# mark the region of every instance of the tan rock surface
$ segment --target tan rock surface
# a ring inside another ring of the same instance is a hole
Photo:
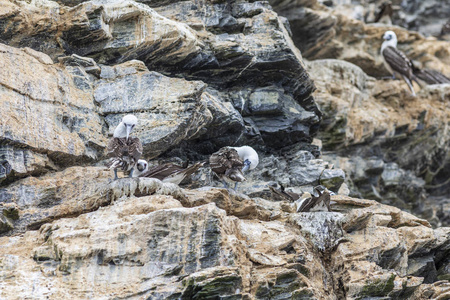
[[[91,91],[81,89],[76,85],[74,76],[60,66],[51,64],[49,57],[44,54],[25,48],[21,50],[0,44],[0,60],[4,62],[0,76],[0,83],[2,87],[0,94],[0,99],[3,108],[0,113],[0,135],[7,139],[23,147],[27,147],[32,149],[34,159],[42,158],[46,164],[48,159],[40,153],[50,155],[54,158],[59,156],[78,157],[97,158],[96,148],[105,146],[106,141],[102,131],[103,122],[96,113]],[[17,172],[22,171],[17,163]]]
[[[404,81],[380,81],[368,76],[358,66],[338,60],[316,60],[308,63],[309,69],[318,87],[316,94],[316,100],[322,109],[326,111],[329,118],[334,118],[334,122],[329,125],[330,129],[337,131],[340,126],[336,123],[345,123],[344,131],[338,131],[335,138],[342,138],[338,142],[346,145],[364,142],[382,134],[386,139],[394,135],[396,128],[406,126],[408,132],[412,132],[419,124],[423,124],[426,129],[443,127],[441,120],[449,118],[449,102],[443,100],[450,96],[449,86],[445,85],[428,86],[419,92],[419,97],[411,97]],[[419,119],[422,111],[426,112],[425,119]]]
[[[236,295],[245,299],[263,299],[269,297],[311,297],[323,299],[337,299],[344,295],[349,299],[370,295],[386,295],[414,294],[413,299],[419,299],[426,293],[442,293],[437,286],[429,285],[425,288],[422,277],[406,276],[412,272],[418,272],[428,265],[416,259],[420,253],[424,258],[448,245],[448,230],[432,230],[428,223],[396,208],[368,200],[361,200],[344,196],[333,196],[333,207],[342,213],[319,212],[294,214],[281,210],[279,201],[273,208],[280,211],[276,220],[268,216],[277,215],[264,200],[213,188],[187,190],[152,179],[121,179],[110,182],[111,173],[101,168],[86,168],[74,167],[61,172],[46,175],[38,179],[30,177],[7,189],[11,205],[3,205],[3,215],[7,214],[16,229],[37,217],[42,218],[29,226],[39,230],[28,230],[24,234],[0,238],[0,258],[1,296],[10,299],[19,299],[30,296],[57,299],[70,294],[72,298],[81,299],[94,295],[98,297],[123,297],[133,299],[143,296],[158,299],[170,297],[192,297]],[[47,202],[48,209],[42,207],[51,194],[62,200],[59,204]],[[28,198],[19,195],[24,190],[33,191]],[[365,216],[358,226],[354,226],[358,216]]]

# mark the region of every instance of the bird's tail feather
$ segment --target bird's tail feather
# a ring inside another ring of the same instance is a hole
[[[109,169],[115,169],[119,168],[125,171],[129,168],[128,167],[129,163],[125,160],[120,159],[116,158],[109,163]]]

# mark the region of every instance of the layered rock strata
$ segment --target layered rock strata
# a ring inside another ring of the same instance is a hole
[[[447,297],[450,292],[450,287],[447,281],[436,281],[448,266],[449,242],[449,228],[432,229],[428,222],[397,209],[369,200],[363,200],[342,196],[332,196],[334,212],[295,213],[292,203],[266,200],[215,188],[188,190],[153,179],[123,179],[105,184],[110,175],[95,170],[75,167],[56,175],[60,180],[58,187],[66,201],[47,203],[48,210],[41,210],[41,225],[38,230],[28,230],[20,235],[8,235],[1,238],[0,255],[1,296],[10,299],[30,297],[57,299],[68,297],[82,299],[88,297],[103,298],[201,299],[215,297],[231,297],[235,299],[265,299],[269,298],[290,299],[353,299],[371,296],[416,299]],[[20,199],[12,197],[10,203],[16,205],[16,220],[12,221],[14,228],[23,232],[24,224],[31,224],[29,215],[43,203],[21,203]],[[97,174],[88,180],[97,186],[103,186],[91,200],[78,194],[81,187],[70,184],[74,176],[83,176],[87,173]],[[44,182],[28,183],[29,189],[40,190]],[[92,205],[82,213],[76,204],[81,202]]]

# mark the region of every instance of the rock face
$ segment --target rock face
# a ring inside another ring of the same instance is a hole
[[[202,2],[195,4],[189,1],[159,4],[154,7],[134,2],[113,1],[106,4],[100,1],[84,2],[71,8],[62,4],[78,4],[74,2],[58,4],[44,1],[38,4],[8,4],[1,16],[0,41],[16,47],[27,46],[46,53],[55,60],[59,57],[74,54],[91,57],[98,63],[112,65],[136,59],[142,61],[151,70],[173,76],[182,76],[187,79],[201,80],[217,89],[219,97],[240,107],[247,106],[242,99],[247,99],[247,94],[253,94],[248,124],[272,147],[280,147],[279,142],[272,142],[273,138],[282,135],[291,137],[286,143],[311,140],[310,136],[316,131],[320,116],[311,95],[314,86],[305,70],[300,53],[294,46],[283,21],[270,8],[267,4],[249,5],[245,2],[229,4]],[[279,94],[272,97],[272,106],[261,102],[261,97],[273,94],[272,90]],[[148,89],[149,81],[143,80],[141,88]],[[129,91],[139,96],[134,86],[129,86]],[[38,25],[46,19],[46,27]],[[232,127],[229,131],[243,131]],[[274,110],[273,105],[279,108]]]
[[[1,93],[1,100],[4,108],[0,111],[2,123],[0,130],[2,141],[0,151],[5,158],[10,160],[14,171],[20,174],[35,173],[47,168],[54,169],[56,164],[71,164],[75,162],[92,161],[96,159],[106,143],[103,133],[104,122],[98,115],[90,93],[92,86],[85,84],[87,73],[76,76],[71,74],[71,70],[63,69],[52,63],[50,57],[29,48],[17,49],[1,44],[0,59],[4,63],[0,77],[2,86]],[[77,84],[83,84],[81,89]]]
[[[378,79],[388,73],[379,54],[382,32],[393,29],[398,35],[399,47],[419,66],[450,74],[450,43],[394,26],[364,23],[360,17],[362,1],[232,1],[62,0],[16,1],[0,0],[0,162],[8,161],[13,171],[0,180],[0,299],[93,299],[446,299],[450,297],[450,229],[450,225],[449,140],[448,131],[450,84],[416,87],[418,97],[412,97],[403,81]],[[148,178],[123,178],[112,181],[112,172],[104,167],[105,147],[114,129],[125,114],[135,114],[139,121],[133,132],[144,144],[143,158],[156,165],[156,160],[177,162],[205,160],[222,146],[250,145],[259,152],[259,166],[245,174],[247,179],[235,191],[218,188],[221,184],[206,165],[179,186]],[[296,212],[300,199],[293,203],[273,195],[268,185],[301,195],[320,185],[339,195],[331,196],[333,212]],[[406,2],[402,17],[394,2],[399,24],[432,33],[424,17],[439,25],[444,16],[425,3]]]
[[[391,82],[377,81],[366,75],[359,67],[339,60],[318,60],[309,63],[311,74],[319,88],[315,98],[324,113],[324,120],[319,135],[326,150],[338,149],[336,155],[331,153],[323,158],[346,171],[349,186],[356,187],[352,189],[354,195],[377,199],[425,216],[435,224],[448,224],[448,211],[439,203],[441,199],[437,200],[428,196],[426,191],[436,195],[448,194],[447,171],[439,171],[450,162],[441,155],[448,150],[449,136],[441,120],[448,119],[448,102],[444,99],[450,99],[449,85],[439,85],[424,87],[417,98],[410,97],[401,82]],[[400,101],[397,95],[404,95],[404,100]],[[346,83],[342,84],[339,78],[344,78]]]
[[[58,178],[58,196],[63,197],[63,201],[47,203],[46,211],[38,201],[23,203],[13,186],[8,190],[9,204],[16,204],[16,219],[11,222],[20,231],[24,231],[26,222],[38,216],[30,214],[39,210],[45,215],[38,230],[28,230],[21,236],[5,236],[1,238],[0,256],[2,297],[18,299],[30,296],[41,298],[59,299],[70,296],[80,300],[94,295],[99,298],[106,297],[166,299],[185,299],[219,297],[232,297],[238,299],[312,299],[353,299],[371,296],[416,299],[446,297],[450,291],[448,282],[434,283],[448,266],[450,232],[448,228],[432,229],[429,223],[393,207],[380,204],[375,201],[358,199],[342,196],[332,196],[334,212],[292,213],[292,203],[276,202],[229,192],[223,189],[209,188],[194,190],[184,190],[172,184],[164,184],[155,179],[123,179],[109,183],[99,169],[70,168],[53,176]],[[104,188],[91,193],[84,185],[75,187],[68,182],[87,173],[96,175],[84,179]],[[22,183],[42,195],[42,181]],[[41,181],[53,179],[47,175]],[[83,203],[83,209],[75,203]],[[75,191],[86,191],[82,195]]]

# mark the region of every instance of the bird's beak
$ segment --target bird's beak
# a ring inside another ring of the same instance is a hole
[[[243,166],[242,172],[246,172],[249,168],[251,163],[247,158],[244,162],[244,168]]]
[[[128,142],[129,134],[130,134],[132,129],[131,125],[127,125],[126,128],[126,139]]]

